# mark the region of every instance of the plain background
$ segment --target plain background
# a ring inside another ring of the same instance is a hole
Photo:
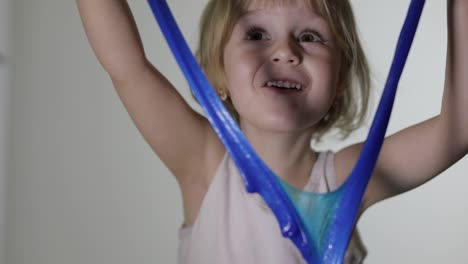
[[[108,77],[96,60],[85,37],[74,1],[34,0],[13,0],[9,10],[6,0],[0,0],[0,51],[8,52],[9,79],[3,73],[5,65],[0,66],[0,163],[0,180],[0,194],[8,199],[0,198],[0,225],[6,219],[7,226],[0,229],[0,236],[6,238],[6,255],[0,262],[8,264],[81,264],[176,263],[177,230],[182,222],[182,207],[180,193],[176,182],[139,134],[119,100]],[[465,158],[436,179],[415,190],[372,207],[360,220],[359,227],[369,252],[367,263],[468,263],[468,177],[468,162]],[[437,114],[440,108],[444,71],[446,40],[446,0],[428,0],[420,26],[401,84],[389,129],[390,133]],[[380,95],[390,63],[397,38],[409,0],[352,0],[366,51],[372,67],[376,96]],[[168,77],[194,107],[187,85],[165,43],[145,1],[131,1],[149,59]],[[191,47],[195,48],[199,18],[205,1],[170,0],[170,5]],[[332,140],[322,147],[336,149],[365,137],[367,126],[345,142],[339,144]],[[11,25],[8,38],[5,25]]]
[[[6,235],[6,192],[7,162],[7,124],[9,123],[8,119],[10,116],[9,107],[10,99],[9,91],[10,93],[9,76],[7,62],[7,55],[9,52],[9,38],[8,38],[10,26],[10,1],[0,0],[0,263],[4,263],[5,257]]]

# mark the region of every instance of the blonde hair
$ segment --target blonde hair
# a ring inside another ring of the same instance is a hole
[[[341,63],[337,93],[333,104],[324,118],[317,124],[314,139],[318,140],[332,128],[337,128],[342,138],[346,138],[349,134],[362,125],[366,117],[369,97],[370,83],[370,75],[367,61],[359,40],[352,9],[348,0],[302,0],[309,7],[317,7],[322,16],[328,21],[334,35],[341,57]],[[214,88],[218,91],[227,91],[224,70],[224,63],[223,53],[238,18],[246,12],[248,7],[252,1],[259,1],[265,5],[294,3],[298,0],[210,0],[203,12],[200,25],[200,36],[199,45],[196,55],[201,66]],[[226,107],[233,115],[237,121],[239,117],[229,98],[224,101]]]

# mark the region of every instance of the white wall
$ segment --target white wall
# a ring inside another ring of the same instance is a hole
[[[7,189],[6,184],[8,170],[7,167],[7,151],[8,147],[7,145],[8,141],[7,139],[9,111],[9,82],[7,58],[9,57],[9,31],[10,23],[9,19],[10,11],[10,5],[9,0],[0,0],[0,263],[4,263],[6,260],[5,254],[6,238],[6,208],[7,204],[6,200],[7,196],[6,193]]]
[[[468,158],[464,159],[437,178],[422,187],[408,193],[384,202],[370,209],[363,217],[360,224],[370,251],[368,263],[468,263],[468,228],[466,224],[468,219],[468,196],[466,190],[468,183]],[[445,67],[446,35],[446,1],[434,1],[428,0],[426,5],[415,42],[401,82],[389,129],[392,132],[437,114],[440,108]],[[375,1],[356,1],[357,13],[367,46],[368,55],[381,86],[387,73],[395,40],[403,19],[405,7],[409,1]],[[375,23],[380,19],[381,23]]]
[[[8,227],[7,264],[150,263],[175,263],[177,240],[177,229],[182,221],[181,197],[176,182],[142,139],[116,95],[107,76],[98,64],[84,36],[74,2],[46,0],[38,1],[14,0],[13,5],[13,64],[12,123],[11,132],[13,149],[10,154],[12,176],[8,182]],[[465,159],[428,184],[414,191],[379,204],[365,214],[359,224],[369,251],[368,263],[468,263],[468,205],[466,192],[468,163]],[[437,113],[442,91],[445,49],[445,1],[428,1],[419,32],[402,81],[389,131],[392,132]],[[379,90],[385,79],[398,33],[409,1],[354,0],[358,19]],[[150,59],[182,92],[193,104],[187,86],[164,41],[145,1],[133,1],[132,6]],[[171,0],[170,4],[192,46],[195,41],[198,20],[204,1]],[[349,140],[354,140],[364,137],[362,133]]]

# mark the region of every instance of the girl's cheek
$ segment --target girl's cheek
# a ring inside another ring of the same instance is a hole
[[[238,62],[242,64],[249,63],[254,63],[262,58],[267,51],[265,48],[261,48],[257,46],[249,46],[238,50],[239,51],[232,55],[234,55],[234,59],[238,61]]]
[[[338,57],[336,53],[330,49],[321,47],[322,48],[312,48],[307,50],[307,55],[310,61],[315,62],[313,63],[324,65],[328,65],[332,67],[335,67],[339,60],[337,59]]]
[[[334,51],[333,49],[329,47],[322,44],[305,44],[307,45],[303,45],[302,47],[305,53],[311,56],[317,56],[321,57],[326,56],[331,56]]]

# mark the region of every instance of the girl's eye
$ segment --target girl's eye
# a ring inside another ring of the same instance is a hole
[[[300,42],[325,42],[323,38],[319,33],[311,31],[307,31],[303,33],[299,35],[300,36],[296,39]]]
[[[318,33],[314,31],[305,31],[302,33],[297,37],[297,41],[302,42],[310,42],[312,43],[317,42],[324,43],[325,41],[323,37]],[[268,40],[268,37],[264,29],[257,27],[252,27],[247,31],[246,35],[246,39],[248,40],[255,41]]]
[[[265,31],[262,29],[254,27],[254,28],[249,29],[246,34],[246,39],[249,40],[256,41],[263,40],[266,38],[265,35]]]

